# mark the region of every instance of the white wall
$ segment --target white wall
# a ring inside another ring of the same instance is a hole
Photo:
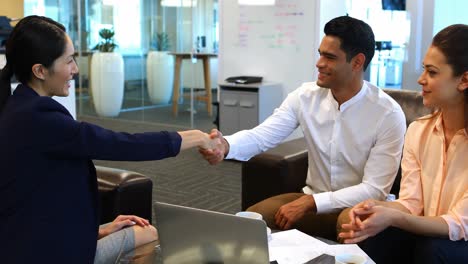
[[[433,35],[437,34],[441,30],[449,25],[454,24],[458,24],[462,23],[464,24],[468,24],[468,18],[467,14],[468,8],[468,0],[435,0],[434,20]]]
[[[6,58],[4,54],[0,54],[0,69],[4,69],[3,68],[6,64]]]
[[[283,99],[289,93],[298,88],[302,83],[316,80],[317,72],[315,64],[318,59],[318,50],[323,34],[324,25],[332,18],[346,14],[346,7],[345,0],[277,0],[277,6],[237,6],[237,0],[219,1],[220,20],[220,36],[218,64],[218,80],[223,80],[228,77],[239,75],[254,75],[263,76],[263,81],[280,83],[283,89],[282,93]],[[301,136],[300,131],[296,131],[288,140]],[[293,36],[284,40],[280,36]],[[302,15],[290,15],[298,13]]]
[[[442,29],[449,25],[459,23],[468,24],[468,18],[466,14],[468,9],[468,0],[413,0],[411,1],[406,1],[408,11],[411,21],[411,33],[407,51],[407,59],[403,66],[403,74],[402,89],[420,90],[417,80],[422,70],[422,62],[425,54],[432,41],[433,36]]]
[[[346,15],[347,11],[346,2],[345,0],[319,0],[321,1],[316,1],[317,5],[316,12],[316,19],[317,17],[316,26],[317,26],[316,31],[316,35],[317,37],[315,43],[316,47],[315,51],[319,50],[318,49],[321,41],[324,36],[324,28],[326,23],[332,19],[336,17]],[[320,58],[318,52],[314,52],[314,63]],[[317,76],[317,70],[314,70],[313,80],[316,80]]]
[[[324,25],[332,18],[346,14],[346,7],[345,0],[300,0],[288,1],[287,5],[297,7],[283,10],[279,5],[285,6],[287,1],[277,1],[278,10],[273,7],[237,6],[237,0],[219,1],[220,17],[220,34],[218,74],[218,80],[223,80],[229,76],[242,75],[254,75],[263,76],[265,81],[281,83],[283,87],[283,97],[300,86],[302,82],[315,81],[317,74],[315,64],[318,58],[318,50],[323,34]],[[285,45],[283,48],[271,47],[268,36],[277,34],[280,28],[290,27],[294,28],[290,33],[294,34],[295,47]],[[286,17],[276,14],[284,11],[301,11],[304,15],[300,17]],[[245,26],[240,27],[241,18],[254,21]],[[240,35],[244,35],[246,40],[242,39]]]
[[[411,21],[411,28],[410,37],[406,52],[407,58],[403,64],[402,89],[416,90],[420,90],[417,80],[421,72],[422,67],[421,64],[427,49],[431,42],[433,34],[434,16],[434,0],[412,0],[410,1],[406,1],[406,8]]]

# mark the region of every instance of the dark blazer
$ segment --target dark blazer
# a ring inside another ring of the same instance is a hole
[[[8,101],[0,115],[0,263],[93,263],[98,233],[97,186],[96,174],[92,159],[140,161],[160,159],[177,155],[180,149],[181,137],[177,132],[163,132],[132,134],[114,132],[88,123],[75,121],[64,107],[50,97],[39,96],[35,91],[24,85],[19,85]]]

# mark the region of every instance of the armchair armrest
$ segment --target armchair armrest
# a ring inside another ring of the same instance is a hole
[[[111,168],[99,166],[95,165],[98,183],[99,197],[101,205],[101,224],[113,221],[119,214],[130,214],[139,216],[149,220],[151,223],[152,213],[152,189],[153,185],[151,179],[141,174],[136,172]]]
[[[304,138],[301,138],[283,143],[276,147],[258,155],[252,158],[248,161],[242,164],[242,211],[258,202],[270,197],[284,193],[293,192],[300,192],[305,185],[308,167],[308,155]]]

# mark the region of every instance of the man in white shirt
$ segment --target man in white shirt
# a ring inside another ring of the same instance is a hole
[[[325,35],[318,50],[320,57],[316,64],[319,73],[317,82],[306,83],[291,93],[274,113],[261,124],[251,130],[244,130],[224,138],[218,130],[212,131],[212,137],[220,137],[222,143],[216,151],[199,150],[212,165],[225,159],[248,160],[253,156],[278,145],[298,127],[302,129],[307,144],[309,168],[305,186],[302,193],[288,193],[269,198],[247,209],[261,213],[270,227],[283,230],[291,228],[296,228],[307,233],[333,239],[336,238],[336,221],[340,211],[369,198],[384,199],[390,190],[399,167],[406,126],[404,113],[399,105],[390,97],[378,88],[363,80],[363,74],[374,54],[375,41],[372,29],[365,22],[345,16],[330,20],[325,26]]]

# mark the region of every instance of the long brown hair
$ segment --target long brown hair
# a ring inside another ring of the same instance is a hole
[[[436,47],[443,53],[446,58],[447,62],[451,67],[453,71],[453,76],[457,77],[462,75],[468,71],[468,49],[465,47],[468,47],[468,25],[464,24],[454,24],[443,29],[433,37],[432,46]],[[468,133],[468,89],[464,89],[465,105],[465,129]]]

